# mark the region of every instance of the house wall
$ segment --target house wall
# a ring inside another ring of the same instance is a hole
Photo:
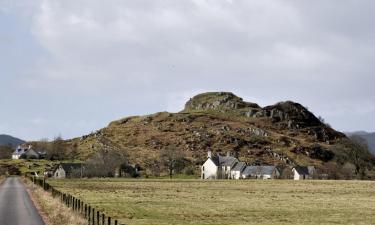
[[[66,178],[66,174],[64,170],[65,169],[62,169],[61,167],[57,169],[54,174],[54,177],[58,179],[65,178]]]
[[[12,155],[12,159],[19,159],[20,157],[20,155]]]
[[[216,179],[220,178],[220,177],[218,173],[218,168],[210,158],[202,165],[201,170],[201,179]]]
[[[241,173],[240,171],[231,171],[231,179],[240,179],[242,174]]]
[[[293,169],[294,176],[294,180],[301,180],[308,179],[302,175],[301,175],[296,171],[298,170]]]

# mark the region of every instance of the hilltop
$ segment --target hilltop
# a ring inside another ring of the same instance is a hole
[[[1,134],[0,137],[0,145],[15,147],[21,144],[25,143],[25,141],[18,138],[13,137],[9,135]]]
[[[350,162],[351,142],[346,136],[323,123],[305,107],[298,103],[290,101],[281,102],[270,106],[262,107],[255,103],[246,102],[241,98],[232,93],[224,92],[212,92],[197,95],[189,100],[182,111],[178,113],[161,112],[144,116],[133,116],[114,121],[104,128],[85,136],[69,140],[66,142],[80,159],[87,159],[101,149],[126,153],[130,162],[139,164],[145,168],[154,168],[158,166],[158,158],[163,150],[171,147],[183,151],[186,155],[192,168],[197,169],[205,159],[208,150],[222,154],[229,152],[247,163],[278,165],[282,167],[291,167],[295,165],[314,165],[318,167],[332,166],[342,166]],[[367,153],[361,153],[361,157],[366,161]]]

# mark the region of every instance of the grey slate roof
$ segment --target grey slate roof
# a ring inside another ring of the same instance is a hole
[[[13,155],[19,155],[19,156],[24,154],[25,153],[25,149],[24,149],[19,148],[15,150],[12,154]]]
[[[249,175],[254,176],[258,174],[259,174],[260,170],[259,172],[259,166],[247,166],[243,172],[243,175]]]
[[[304,175],[309,175],[309,171],[308,167],[298,166],[296,168],[295,166],[295,170],[299,173],[297,174]]]
[[[274,166],[247,166],[244,171],[243,174],[244,175],[249,175],[253,176],[258,175],[272,175],[272,174],[277,168]]]
[[[232,166],[237,162],[239,161],[234,157],[228,156],[223,156],[217,155],[212,157],[211,156],[211,160],[215,163],[216,166]]]
[[[245,168],[246,167],[246,163],[244,162],[237,162],[233,168],[232,171],[238,171],[242,172]]]

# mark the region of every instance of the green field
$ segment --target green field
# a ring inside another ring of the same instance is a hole
[[[83,180],[49,180],[50,184],[63,191],[79,197],[93,206],[119,219],[122,223],[131,225],[162,224],[255,224],[375,224],[375,182],[365,181],[308,181],[274,180],[265,181],[255,180],[223,181],[173,180],[92,179]]]

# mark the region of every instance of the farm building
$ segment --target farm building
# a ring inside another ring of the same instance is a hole
[[[12,159],[19,159],[23,158],[30,159],[39,159],[43,157],[43,154],[38,152],[33,149],[32,145],[19,145],[16,149],[12,154]]]
[[[313,179],[313,177],[315,173],[315,167],[313,166],[306,166],[308,167],[301,166],[297,166],[292,169],[292,171],[294,175],[294,180],[298,180]]]
[[[208,158],[201,168],[201,179],[246,179],[250,178],[261,179],[276,179],[280,177],[280,171],[274,166],[247,166],[245,162],[240,162],[238,159],[227,154],[227,156],[219,156],[221,155],[212,156],[212,152],[208,152]]]
[[[81,163],[60,163],[53,173],[54,178],[60,179],[65,178],[71,178],[75,176],[78,176],[84,169],[84,165]]]
[[[244,170],[242,174],[242,178],[245,179],[276,179],[280,178],[280,173],[279,169],[275,166],[247,166]]]

